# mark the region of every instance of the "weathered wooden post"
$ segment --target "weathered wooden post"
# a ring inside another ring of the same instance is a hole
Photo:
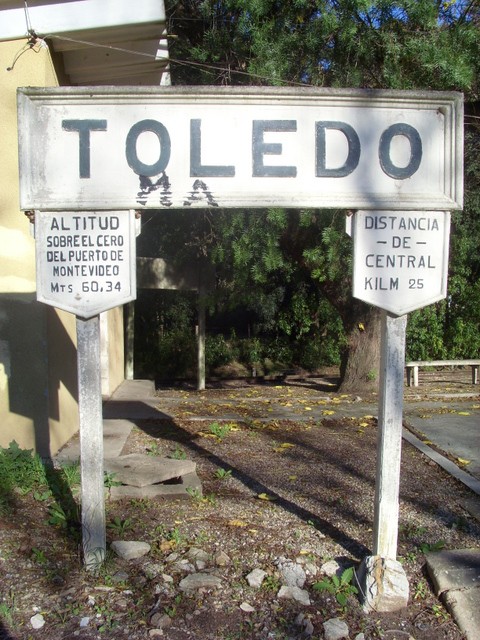
[[[374,511],[373,554],[363,560],[359,580],[363,593],[365,610],[392,611],[403,608],[407,604],[409,592],[408,582],[402,566],[397,560],[397,549],[403,410],[403,402],[407,313],[446,297],[450,219],[448,212],[412,211],[359,211],[354,214],[352,232],[354,243],[354,266],[353,289],[354,296],[382,309],[382,322],[376,484]]]
[[[76,314],[77,342],[78,400],[80,440],[82,533],[84,562],[87,569],[95,570],[104,562],[106,551],[104,476],[103,461],[103,434],[100,338],[100,313],[135,299],[136,293],[135,241],[136,227],[134,211],[82,212],[51,212],[38,211],[35,215],[37,300]]]

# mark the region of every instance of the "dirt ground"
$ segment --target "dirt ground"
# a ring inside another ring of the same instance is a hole
[[[461,549],[480,546],[480,524],[464,507],[473,494],[407,443],[403,444],[398,553],[410,583],[409,606],[397,613],[364,615],[357,597],[347,588],[347,602],[339,604],[336,591],[318,590],[314,585],[323,579],[322,566],[335,559],[342,570],[352,565],[356,570],[363,557],[371,554],[375,482],[377,421],[370,413],[349,417],[343,409],[377,400],[336,394],[333,386],[287,381],[258,384],[232,383],[199,393],[185,387],[158,390],[159,404],[166,396],[177,401],[171,417],[161,420],[138,420],[124,451],[193,459],[204,491],[181,500],[139,500],[107,501],[107,540],[141,540],[152,545],[149,555],[127,562],[110,553],[98,574],[87,573],[82,567],[77,526],[66,519],[52,519],[52,496],[13,494],[8,512],[1,514],[0,547],[0,639],[25,640],[32,638],[71,639],[160,637],[176,640],[324,638],[323,622],[339,617],[348,624],[350,638],[398,640],[461,640],[462,634],[434,594],[425,569],[425,552],[441,548]],[[289,560],[304,568],[309,604],[279,597],[282,578],[278,566]],[[405,390],[413,398],[435,397],[439,394],[474,392],[478,389],[446,372],[424,380],[421,390]],[[193,572],[219,577],[221,586],[186,592],[180,588],[181,579]],[[266,573],[261,587],[251,587],[245,577],[256,568]],[[272,405],[291,408],[289,419],[277,419]],[[243,415],[240,420],[222,420],[231,406]],[[34,630],[31,617],[40,613],[45,625]],[[322,411],[321,420],[307,417],[313,406]],[[465,405],[479,403],[478,396],[464,398]],[[194,563],[199,549],[202,553],[203,565]],[[73,488],[69,498],[78,504],[78,495]]]

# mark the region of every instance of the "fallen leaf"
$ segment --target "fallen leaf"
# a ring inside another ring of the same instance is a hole
[[[460,465],[465,466],[471,463],[471,461],[469,460],[464,459],[459,457],[457,457],[457,461]]]
[[[434,444],[433,443],[433,442],[427,439],[426,440],[422,440],[422,443],[428,445]]]
[[[257,497],[258,499],[266,501],[274,501],[276,498],[265,493],[261,493],[257,495]]]
[[[460,411],[459,410],[458,415],[467,416],[471,415],[470,414],[470,412],[464,411]]]
[[[289,481],[295,481],[297,479],[297,475],[290,475],[288,478]]]
[[[248,526],[247,523],[241,520],[235,519],[231,520],[228,523],[229,526],[238,527],[244,527]]]
[[[322,415],[331,415],[335,414],[335,411],[331,410],[323,410],[322,413]]]

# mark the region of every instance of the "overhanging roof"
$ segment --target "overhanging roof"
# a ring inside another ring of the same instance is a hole
[[[168,51],[166,35],[164,0],[30,0],[26,3],[20,0],[0,0],[0,40],[28,39],[30,29],[38,36],[46,39],[55,53],[61,56],[65,75],[69,84],[76,85],[159,85],[168,64]]]

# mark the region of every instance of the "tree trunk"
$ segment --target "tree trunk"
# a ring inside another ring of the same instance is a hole
[[[344,319],[344,324],[347,335],[348,342],[341,365],[341,380],[339,391],[344,392],[355,392],[378,391],[380,363],[381,317],[380,309],[370,307],[353,299],[349,310],[348,319]]]

